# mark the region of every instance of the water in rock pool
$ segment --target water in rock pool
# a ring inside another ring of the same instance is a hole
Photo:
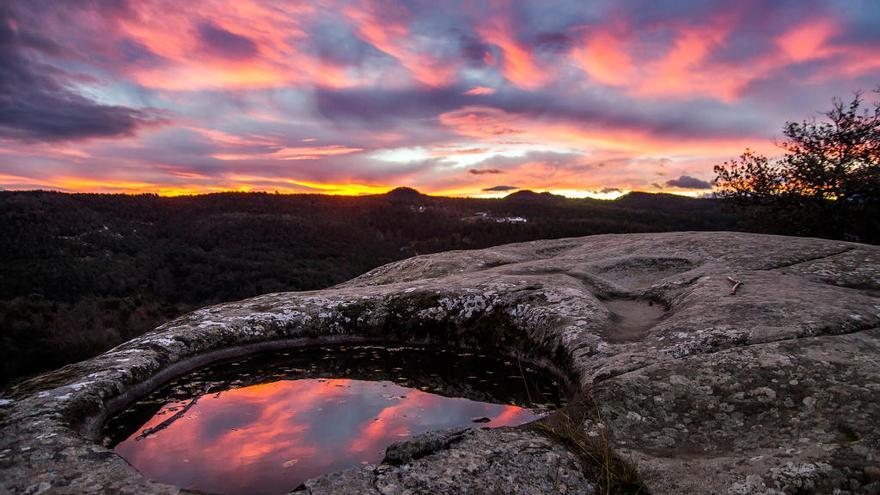
[[[189,489],[211,493],[285,493],[311,477],[382,460],[387,445],[424,432],[460,426],[511,426],[533,421],[563,401],[561,386],[552,378],[518,361],[437,348],[361,346],[323,346],[259,355],[208,366],[173,381],[114,417],[104,427],[105,442],[149,479]]]

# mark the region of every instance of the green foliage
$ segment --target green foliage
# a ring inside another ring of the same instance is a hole
[[[813,119],[801,122],[788,122],[784,128],[785,141],[780,144],[785,154],[777,159],[771,159],[748,150],[739,158],[714,167],[720,196],[736,202],[745,211],[750,227],[769,232],[826,237],[876,243],[880,240],[880,149],[880,102],[874,102],[873,109],[865,108],[861,94],[857,93],[849,103],[834,98],[832,109],[824,114],[824,120]]]
[[[453,249],[481,248],[511,242],[606,233],[682,230],[728,230],[736,227],[736,219],[718,201],[633,193],[616,201],[580,200],[540,195],[527,201],[436,198],[405,191],[390,195],[359,197],[228,193],[179,198],[39,192],[0,192],[0,381],[84,359],[149,330],[175,316],[204,305],[245,298],[269,292],[319,289],[340,283],[377,266],[414,255]],[[526,216],[528,223],[508,223],[495,221],[507,216]]]

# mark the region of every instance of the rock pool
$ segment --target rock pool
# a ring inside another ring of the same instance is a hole
[[[172,381],[110,419],[104,428],[104,442],[150,479],[184,488],[211,493],[285,493],[311,477],[382,460],[387,445],[425,432],[461,426],[490,427],[511,426],[531,422],[563,402],[562,387],[553,378],[516,359],[499,359],[485,355],[439,348],[360,346],[347,345],[303,348],[211,364]]]

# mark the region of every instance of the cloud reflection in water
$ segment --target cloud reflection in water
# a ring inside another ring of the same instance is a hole
[[[379,462],[389,444],[420,433],[463,425],[471,425],[473,418],[488,417],[492,427],[522,424],[538,417],[531,410],[511,405],[485,403],[462,398],[451,398],[401,386],[388,381],[321,379],[282,380],[204,395],[177,419],[154,433],[138,439],[144,430],[155,428],[186,406],[187,402],[170,402],[114,449],[150,479],[181,487],[217,493],[284,493],[309,478],[366,463]]]

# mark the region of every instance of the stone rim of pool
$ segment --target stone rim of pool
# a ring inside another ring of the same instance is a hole
[[[464,426],[485,427],[518,426],[541,418],[564,403],[566,392],[553,373],[533,368],[529,362],[434,346],[345,345],[307,346],[212,363],[174,379],[122,411],[105,423],[103,442],[150,479],[206,493],[284,493],[312,477],[383,460],[385,447],[422,434]],[[354,401],[362,411],[349,408],[348,401]],[[257,450],[258,456],[241,457]]]

